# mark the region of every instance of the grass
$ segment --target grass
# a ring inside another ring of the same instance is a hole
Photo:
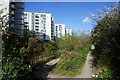
[[[70,52],[66,51],[65,52],[61,54],[60,59],[61,57],[61,61],[58,62],[55,67],[52,71],[52,72],[61,76],[64,76],[71,77],[75,76],[80,73],[80,70],[85,62],[88,51],[89,53],[90,47],[89,45],[88,47],[81,49],[83,50],[78,49],[74,51]]]
[[[112,70],[108,68],[104,68],[102,71],[102,72],[99,73],[98,78],[112,78],[113,76],[113,71]]]

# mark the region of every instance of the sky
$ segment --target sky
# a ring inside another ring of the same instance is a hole
[[[66,28],[71,29],[75,32],[91,31],[92,30],[94,26],[92,25],[94,24],[91,16],[90,13],[95,14],[99,13],[98,12],[97,9],[105,10],[104,6],[109,7],[111,7],[109,6],[116,4],[113,2],[25,2],[25,12],[31,12],[46,13],[51,13],[54,18],[54,23],[57,24],[65,24],[66,26]]]

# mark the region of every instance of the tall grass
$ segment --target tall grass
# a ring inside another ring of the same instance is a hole
[[[84,35],[77,36],[77,35],[68,36],[68,37],[62,40],[57,41],[57,44],[59,49],[63,50],[63,52],[60,56],[60,60],[61,59],[58,63],[53,70],[54,73],[64,76],[68,76],[71,77],[76,75],[81,72],[80,71],[80,70],[84,63],[86,59],[86,56],[89,51],[91,42],[90,37],[90,36],[84,34]]]
[[[91,42],[90,36],[85,34],[77,35],[79,34],[74,34],[71,36],[69,36],[64,39],[60,40],[57,40],[56,42],[59,49],[69,51],[73,51],[77,49],[82,49],[89,45]]]

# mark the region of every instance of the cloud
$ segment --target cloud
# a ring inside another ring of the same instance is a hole
[[[87,17],[83,19],[82,22],[90,22],[92,21],[88,18],[90,17]]]

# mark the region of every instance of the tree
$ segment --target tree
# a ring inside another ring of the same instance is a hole
[[[119,68],[120,66],[117,65],[120,63],[120,58],[119,60],[120,54],[119,55],[120,51],[120,37],[119,39],[120,33],[120,19],[119,17],[120,13],[118,13],[118,9],[116,7],[112,7],[110,8],[105,8],[109,11],[103,13],[102,15],[96,15],[94,16],[98,18],[96,19],[95,19],[97,23],[96,24],[96,25],[93,30],[91,34],[92,34],[92,40],[95,46],[95,50],[93,56],[94,54],[95,59],[95,61],[94,59],[96,65],[100,67],[104,66],[108,67],[112,72],[112,70],[114,71],[112,75],[112,77],[120,76],[119,73],[120,75],[119,71],[120,73]]]
[[[38,56],[40,56],[41,52],[42,54],[43,47],[41,46],[43,46],[42,42],[38,41],[36,38],[30,37],[28,43],[28,48],[30,55],[29,54],[30,58],[34,58]]]
[[[57,45],[59,49],[63,49],[67,51],[72,51],[76,49],[80,49],[84,48],[91,43],[90,38],[90,36],[85,34],[80,35],[82,34],[78,35],[75,33],[71,36],[68,36],[64,39],[60,40],[56,40]],[[63,43],[64,43],[64,44],[63,45]]]
[[[4,10],[2,10],[4,9],[0,10],[0,23],[1,21],[0,27],[2,30],[1,34],[2,36],[2,42],[1,40],[2,44],[2,68],[3,78],[2,78],[3,80],[10,79],[16,79],[14,80],[23,79],[29,79],[29,72],[31,71],[31,67],[30,60],[27,56],[28,56],[27,44],[25,44],[26,42],[24,38],[25,37],[21,37],[15,33],[15,28],[10,27],[8,26],[9,24],[9,18],[8,20],[9,15],[7,14],[2,16],[2,14]]]

